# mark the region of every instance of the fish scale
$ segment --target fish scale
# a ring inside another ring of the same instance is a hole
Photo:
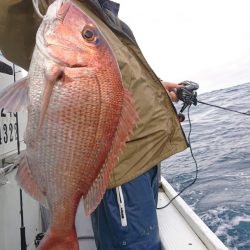
[[[0,105],[13,112],[28,108],[28,120],[25,135],[26,150],[18,161],[17,181],[22,188],[41,203],[49,208],[52,216],[49,230],[40,245],[39,250],[53,249],[54,250],[79,249],[74,223],[77,208],[81,198],[84,199],[85,212],[89,214],[94,210],[101,200],[106,189],[113,169],[129,138],[133,133],[133,128],[139,119],[135,110],[132,95],[123,86],[118,64],[109,45],[96,25],[89,17],[70,1],[65,1],[58,10],[60,4],[56,1],[49,8],[37,32],[36,41],[28,76],[11,86],[0,94]],[[13,101],[9,101],[9,96],[15,96]],[[83,36],[86,29],[88,36]]]

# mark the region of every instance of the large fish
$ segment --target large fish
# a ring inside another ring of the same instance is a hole
[[[81,198],[83,196],[86,214],[90,214],[96,207],[102,198],[105,191],[113,168],[129,137],[133,132],[133,128],[137,122],[138,118],[131,95],[123,86],[121,77],[117,62],[107,42],[93,20],[70,1],[65,1],[58,7],[59,0],[50,6],[38,30],[36,38],[36,44],[27,78],[12,85],[0,94],[0,105],[10,111],[28,110],[28,121],[25,135],[26,151],[20,159],[16,178],[21,187],[42,204],[49,208],[52,216],[50,227],[39,249],[55,249],[60,250],[79,249],[74,223],[76,211]]]

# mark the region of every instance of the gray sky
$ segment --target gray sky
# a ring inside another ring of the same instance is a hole
[[[200,84],[199,93],[245,83],[250,81],[250,0],[113,0],[121,4],[119,16],[123,20],[131,27],[142,50],[146,58],[157,75],[164,80],[177,83],[186,80],[191,80]]]
[[[211,90],[223,88],[243,83],[250,82],[250,0],[143,0],[115,0],[121,4],[119,16],[123,20],[127,22],[132,29],[141,48],[145,56],[157,75],[162,79],[167,81],[178,82],[185,80],[197,81],[200,85],[200,89],[198,93],[206,92]]]

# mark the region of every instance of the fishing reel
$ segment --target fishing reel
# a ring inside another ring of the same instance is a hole
[[[179,100],[183,101],[183,105],[178,115],[177,116],[179,121],[182,122],[185,120],[185,116],[183,113],[183,112],[187,107],[192,105],[192,104],[196,106],[197,104],[197,94],[196,90],[199,88],[199,84],[196,83],[191,81],[184,81],[180,83],[180,85],[184,86],[178,89],[177,88],[177,93],[176,93]]]

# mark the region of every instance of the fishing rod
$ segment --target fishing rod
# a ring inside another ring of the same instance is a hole
[[[194,161],[195,167],[195,176],[193,180],[171,199],[170,200],[167,204],[161,207],[157,207],[157,209],[161,209],[165,208],[169,205],[181,194],[188,188],[193,185],[196,181],[198,177],[198,171],[199,171],[197,162],[194,156],[191,144],[191,139],[190,139],[192,128],[191,122],[190,115],[189,111],[192,104],[196,106],[197,104],[198,103],[210,106],[229,111],[238,113],[243,115],[247,115],[250,116],[250,111],[246,112],[243,112],[227,108],[197,100],[197,92],[196,92],[199,87],[199,84],[191,81],[185,81],[180,83],[183,87],[177,89],[177,93],[176,93],[179,100],[183,101],[183,105],[180,111],[177,116],[179,121],[182,122],[185,120],[185,116],[183,112],[188,106],[188,111],[189,131],[188,138],[187,140],[191,155]]]
[[[21,246],[21,250],[27,250],[26,237],[24,222],[23,207],[23,195],[21,187],[19,190],[20,202],[20,209],[21,223],[20,230]],[[17,112],[13,114],[16,118],[16,128],[17,146],[17,152],[19,156],[20,154],[20,148],[19,131],[18,114]],[[13,64],[14,82],[16,82],[16,73],[19,73],[15,71],[15,64]]]
[[[238,113],[243,115],[247,115],[250,116],[250,111],[246,112],[243,112],[228,108],[219,106],[214,104],[207,103],[203,101],[197,100],[197,94],[196,90],[199,88],[199,84],[191,81],[186,81],[179,83],[184,87],[182,87],[179,89],[177,89],[177,96],[179,100],[183,101],[183,105],[178,115],[178,118],[180,121],[181,122],[185,120],[185,115],[184,117],[183,112],[186,108],[187,107],[192,105],[192,104],[196,106],[197,104],[198,103],[214,107],[232,112]]]

